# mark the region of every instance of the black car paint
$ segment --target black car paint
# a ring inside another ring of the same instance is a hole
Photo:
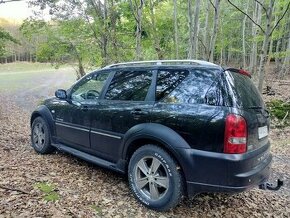
[[[70,93],[74,86],[66,92],[68,97],[66,100],[55,98],[48,99],[32,114],[31,123],[35,117],[42,116],[49,124],[51,130],[52,144],[60,149],[105,167],[125,173],[129,154],[139,142],[155,142],[167,149],[180,164],[187,182],[187,193],[191,195],[205,191],[241,191],[252,186],[262,184],[268,177],[270,164],[272,157],[269,153],[269,145],[268,138],[257,140],[257,127],[267,125],[269,126],[269,120],[263,109],[241,109],[227,106],[215,105],[225,100],[216,100],[212,103],[207,102],[208,90],[205,94],[203,102],[192,104],[182,103],[172,104],[159,101],[155,103],[156,76],[158,69],[195,69],[200,67],[184,66],[141,67],[153,71],[152,85],[144,102],[103,100],[109,84],[113,77],[115,72],[123,68],[110,69],[110,75],[100,95],[100,99],[96,103],[81,105],[70,100]],[[248,146],[251,150],[245,154],[223,154],[223,140],[225,117],[230,113],[239,114],[246,119],[248,126]],[[222,82],[226,82],[223,78],[223,68],[215,67],[221,72],[210,87],[218,86]],[[91,74],[106,72],[109,70],[100,70]],[[130,67],[131,71],[140,68]],[[257,161],[262,155],[264,160]],[[215,95],[214,98],[220,98],[220,95]],[[218,90],[223,93],[228,90]],[[223,89],[227,86],[217,88]]]

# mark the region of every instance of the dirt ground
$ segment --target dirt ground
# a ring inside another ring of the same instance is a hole
[[[23,91],[15,90],[1,90],[0,97],[0,218],[5,217],[123,217],[254,217],[290,217],[290,128],[272,129],[270,134],[273,155],[274,155],[271,180],[279,178],[284,180],[285,186],[276,192],[263,191],[256,188],[243,193],[233,195],[221,194],[202,194],[192,199],[186,199],[174,209],[164,213],[157,212],[149,210],[138,203],[128,189],[127,179],[123,176],[115,173],[92,165],[69,155],[57,152],[51,155],[37,155],[30,145],[30,137],[29,118],[31,111],[42,98],[52,95],[56,87],[73,80],[65,71],[56,75],[52,73],[45,76],[41,75],[33,81],[29,80],[33,85]],[[289,85],[281,85],[277,82],[272,84],[276,96],[263,96],[267,100],[273,98],[290,99]],[[40,184],[48,186],[48,190],[40,188]],[[48,195],[57,197],[47,200]]]

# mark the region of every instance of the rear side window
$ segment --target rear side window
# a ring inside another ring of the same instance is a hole
[[[258,90],[253,83],[249,77],[238,73],[227,71],[223,74],[223,82],[222,86],[223,88],[223,92],[224,102],[226,106],[230,106],[240,108],[263,107],[264,107],[264,104],[261,96]]]
[[[144,101],[147,95],[152,79],[152,73],[149,71],[119,71],[121,72],[116,72],[116,73],[109,86],[106,94],[105,95],[105,99],[113,100],[117,100],[140,101]]]
[[[164,102],[171,103],[204,103],[204,97],[212,83],[214,82],[216,77],[220,72],[219,70],[211,69],[195,69],[190,71],[182,70],[176,71],[159,71],[158,74],[156,92],[156,100],[160,100]]]
[[[162,99],[170,93],[187,77],[189,73],[188,71],[167,70],[160,70],[158,73],[157,79],[156,90],[156,100],[158,101]]]

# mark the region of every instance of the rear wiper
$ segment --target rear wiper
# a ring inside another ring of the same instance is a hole
[[[250,109],[262,109],[262,106],[249,106],[251,107],[247,107]]]

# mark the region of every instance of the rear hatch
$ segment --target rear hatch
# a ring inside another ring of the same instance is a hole
[[[269,115],[258,89],[257,89],[249,76],[239,72],[239,70],[226,70],[223,74],[223,85],[225,102],[226,106],[233,107],[241,115],[246,119],[248,129],[247,146],[248,151],[254,150],[268,143],[269,123],[270,125]]]

